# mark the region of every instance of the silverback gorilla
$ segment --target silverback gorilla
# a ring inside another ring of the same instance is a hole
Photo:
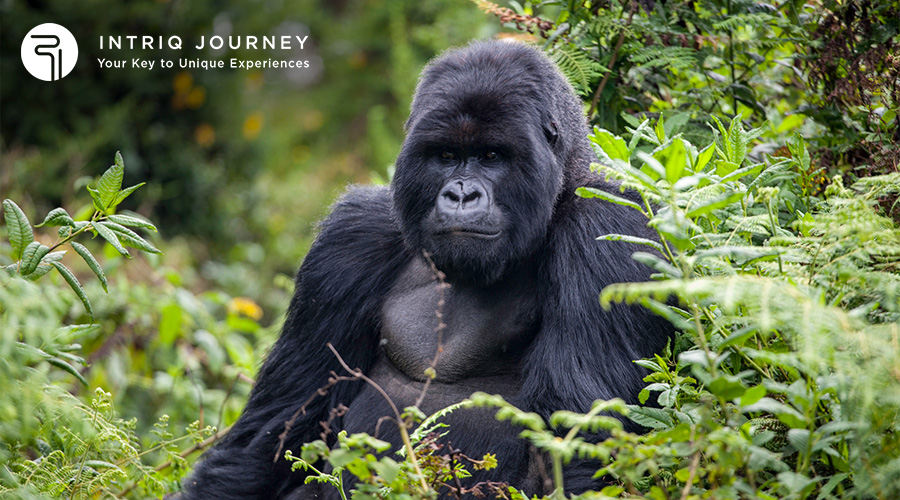
[[[597,235],[617,233],[653,238],[641,214],[618,205],[576,197],[576,187],[588,186],[617,192],[619,188],[589,171],[593,156],[581,103],[554,65],[540,51],[520,43],[482,42],[444,53],[424,70],[414,97],[405,138],[391,187],[352,187],[334,206],[300,269],[283,332],[262,367],[244,412],[227,437],[206,453],[184,485],[183,499],[235,499],[334,498],[336,491],[316,485],[303,486],[304,473],[292,471],[283,457],[273,462],[285,424],[314,392],[325,384],[330,371],[346,374],[325,344],[330,342],[351,367],[358,367],[386,391],[400,409],[414,403],[438,345],[435,331],[439,284],[423,252],[446,276],[442,351],[437,359],[435,377],[422,406],[426,415],[479,391],[500,394],[521,408],[547,416],[556,409],[587,411],[594,399],[620,397],[633,403],[642,386],[642,371],[631,362],[662,350],[672,327],[645,310],[621,305],[603,311],[598,302],[599,291],[610,283],[648,280],[650,271],[629,258],[635,248],[625,244],[595,241]],[[492,410],[468,409],[451,413],[446,440],[469,456],[496,453],[500,468],[475,474],[471,481],[506,481],[530,494],[545,492],[541,462],[511,426],[494,420]],[[393,414],[380,394],[363,382],[341,382],[309,405],[292,425],[283,447],[298,453],[302,444],[317,439],[330,410],[343,403],[350,409],[332,423],[333,429],[373,433],[380,417]],[[577,463],[566,468],[565,486],[575,492],[596,487],[596,463]],[[391,425],[381,425],[379,438],[399,444],[399,432]]]

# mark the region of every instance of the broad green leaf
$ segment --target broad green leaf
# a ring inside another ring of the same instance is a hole
[[[178,304],[173,302],[164,307],[161,312],[161,318],[159,328],[159,339],[162,344],[166,346],[171,345],[178,337],[180,332],[183,319],[182,309]]]
[[[604,129],[596,128],[592,137],[593,142],[600,147],[607,156],[612,159],[620,159],[628,163],[630,156],[630,152],[623,139]]]
[[[716,148],[714,142],[699,152],[695,163],[692,169],[696,172],[701,172],[706,166],[712,158],[715,152]]]
[[[682,128],[690,120],[691,112],[682,112],[671,116],[666,119],[664,123],[664,128],[665,134],[669,137],[671,137],[678,133]]]
[[[790,429],[787,434],[788,441],[794,448],[802,453],[805,453],[809,446],[810,436],[810,431],[807,429]]]
[[[667,177],[665,168],[658,160],[646,153],[642,152],[637,152],[637,158],[643,161],[644,165],[640,169],[641,171],[650,176],[656,181]]]
[[[658,160],[664,166],[665,176],[670,185],[675,184],[680,178],[685,169],[688,164],[688,155],[684,140],[679,138],[673,140],[667,147],[661,150],[654,152],[653,157]]]
[[[758,385],[748,389],[741,397],[740,402],[741,406],[746,406],[751,405],[757,402],[764,397],[767,393],[766,388],[762,385]]]
[[[65,254],[65,251],[57,251],[47,254],[41,261],[33,272],[23,278],[33,281],[47,274],[53,268],[49,262],[59,262]]]
[[[115,165],[109,167],[99,180],[96,188],[98,192],[100,201],[104,209],[108,209],[116,199],[121,189],[122,182],[124,175],[124,165],[120,163],[121,157],[117,152],[117,160]]]
[[[124,189],[120,191],[117,195],[115,200],[112,205],[112,207],[118,206],[121,202],[125,199],[137,189],[145,185],[145,181],[140,183]]]
[[[116,232],[121,242],[126,245],[149,253],[162,254],[162,252],[133,231],[125,227],[114,222],[102,222],[101,224],[115,232]]]
[[[672,427],[674,423],[670,415],[665,411],[661,409],[655,408],[642,407],[634,405],[628,405],[629,411],[627,417],[636,423],[645,427],[656,429],[664,429]]]
[[[794,129],[802,125],[805,120],[805,116],[799,113],[788,116],[781,122],[776,129],[775,132],[780,134]]]
[[[649,246],[657,250],[661,253],[664,253],[664,249],[662,245],[655,241],[643,238],[636,237],[628,235],[614,234],[606,234],[608,235],[603,235],[596,238],[597,240],[614,241],[625,241],[623,242]]]
[[[64,208],[59,207],[49,212],[41,224],[39,224],[35,227],[50,226],[69,226],[74,227],[75,225],[74,221],[69,215]]]
[[[49,252],[50,248],[35,241],[34,241],[28,245],[23,252],[21,264],[19,271],[22,276],[28,275],[35,271],[38,265],[41,261]]]
[[[728,160],[723,159],[723,160],[717,162],[715,172],[718,175],[722,177],[726,177],[737,170],[739,166],[738,164]]]
[[[576,191],[577,195],[583,198],[597,198],[619,205],[630,207],[642,212],[643,213],[642,208],[636,203],[609,193],[600,189],[589,187],[579,187]]]
[[[98,278],[104,291],[108,293],[108,283],[103,270],[98,261],[93,256],[87,248],[76,242],[71,242],[74,249],[82,258]]]
[[[763,163],[757,163],[738,169],[732,171],[725,175],[721,180],[721,182],[727,182],[739,179],[746,176],[755,176],[767,166]],[[723,169],[723,171],[727,169]]]
[[[50,263],[60,273],[76,294],[83,304],[90,317],[92,317],[93,313],[92,307],[84,289],[73,273],[65,266],[59,262],[51,261]]]
[[[112,245],[120,254],[126,257],[131,257],[127,250],[122,245],[116,232],[106,226],[104,222],[94,222],[92,225],[99,235]]]
[[[33,230],[27,218],[22,210],[11,200],[5,199],[3,203],[5,222],[7,226],[9,238],[12,248],[12,260],[19,260],[25,247],[34,241]]]
[[[731,400],[742,396],[746,392],[746,388],[736,377],[723,375],[716,378],[710,382],[707,386],[710,392],[720,397],[725,400]]]
[[[698,217],[737,202],[743,198],[744,193],[740,192],[732,192],[722,196],[701,202],[696,205],[691,206],[686,215],[692,218]]]
[[[108,216],[108,220],[124,226],[145,228],[155,232],[157,232],[157,228],[151,223],[135,217],[119,214],[113,214]]]

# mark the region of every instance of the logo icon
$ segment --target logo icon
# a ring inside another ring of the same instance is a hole
[[[70,73],[76,64],[78,53],[77,43],[71,32],[61,25],[53,23],[45,23],[32,28],[23,40],[21,48],[21,56],[24,66],[32,76],[44,81],[52,81],[61,79]]]

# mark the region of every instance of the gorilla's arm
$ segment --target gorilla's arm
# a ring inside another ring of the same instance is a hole
[[[652,271],[630,258],[632,253],[647,248],[621,242],[595,241],[597,236],[613,233],[625,234],[656,240],[656,234],[646,226],[647,219],[636,210],[595,199],[582,199],[569,192],[558,206],[548,238],[547,258],[540,270],[543,319],[542,327],[525,361],[523,396],[526,406],[546,417],[554,411],[563,408],[575,411],[588,411],[593,400],[620,397],[633,404],[643,386],[644,372],[631,361],[662,351],[672,326],[664,320],[645,311],[635,311],[639,306],[614,305],[608,312],[598,305],[600,290],[611,283],[648,281]],[[592,176],[578,183],[604,190],[622,197],[635,197],[630,193],[621,194],[616,186]],[[640,429],[626,421],[626,428]]]
[[[343,375],[343,370],[325,343],[331,342],[349,366],[367,371],[377,354],[381,304],[394,279],[409,258],[399,233],[392,221],[388,188],[352,188],[335,206],[320,228],[320,233],[305,259],[297,276],[295,292],[282,333],[261,369],[243,414],[225,438],[206,454],[184,486],[186,499],[261,499],[277,498],[303,483],[303,473],[290,473],[290,465],[282,458],[273,463],[284,424],[316,390],[324,385],[331,370]],[[328,411],[341,403],[348,405],[361,387],[359,382],[342,382],[330,390],[328,396],[316,398],[294,422],[284,448],[298,452],[301,444],[316,439],[320,428],[318,422],[326,419]]]

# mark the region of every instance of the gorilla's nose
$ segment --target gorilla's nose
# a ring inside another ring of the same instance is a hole
[[[464,215],[468,218],[485,214],[489,211],[489,201],[486,190],[482,183],[472,180],[454,180],[445,185],[441,191],[437,201],[437,210],[440,215],[451,216]]]

